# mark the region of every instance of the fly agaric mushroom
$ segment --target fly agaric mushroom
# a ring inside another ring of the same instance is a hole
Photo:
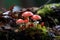
[[[24,20],[20,19],[19,19],[15,22],[18,24],[24,23]]]
[[[29,19],[25,19],[24,22],[24,23],[28,23],[29,21]]]
[[[41,19],[42,18],[38,15],[34,15],[30,18],[36,21],[37,20]]]
[[[29,11],[27,11],[23,13],[22,16],[24,17],[28,17],[33,15],[33,13]]]
[[[40,23],[36,21],[41,19],[42,18],[38,15],[34,15],[30,18],[33,19],[35,21],[34,24],[35,27],[37,27],[37,24]]]

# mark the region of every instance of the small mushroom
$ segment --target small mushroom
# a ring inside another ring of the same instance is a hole
[[[24,23],[24,20],[23,19],[19,19],[15,22],[18,24],[20,24]]]
[[[41,19],[42,18],[38,15],[34,15],[30,18],[35,21],[34,24],[36,28],[37,26],[37,24],[40,23],[36,21]]]
[[[30,18],[34,20],[34,21],[39,20],[42,18],[38,15],[34,15]]]
[[[33,15],[33,13],[29,11],[27,11],[23,13],[22,16],[24,17],[28,17]]]

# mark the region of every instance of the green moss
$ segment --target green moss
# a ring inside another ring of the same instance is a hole
[[[47,4],[46,6],[45,4],[43,8],[38,10],[37,13],[38,14],[42,15],[43,16],[47,15],[45,14],[51,14],[49,13],[54,11],[52,10],[51,6],[55,5],[56,7],[60,7],[60,4]]]

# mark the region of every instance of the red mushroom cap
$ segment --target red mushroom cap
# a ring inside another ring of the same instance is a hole
[[[31,19],[36,20],[38,20],[42,18],[38,15],[33,15],[31,18]]]
[[[33,13],[28,11],[25,12],[21,15],[24,17],[28,17],[33,15]]]
[[[19,18],[16,22],[17,24],[24,23],[24,20],[20,19]]]
[[[24,22],[24,23],[28,23],[29,21],[29,19],[25,19]]]

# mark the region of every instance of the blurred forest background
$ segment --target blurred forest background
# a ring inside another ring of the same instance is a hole
[[[32,7],[37,6],[38,7],[44,4],[48,1],[50,0],[0,0],[0,8],[4,7],[4,8],[8,9],[9,7],[14,5],[18,5],[22,7]],[[48,3],[59,3],[60,1],[60,0],[52,0]]]

